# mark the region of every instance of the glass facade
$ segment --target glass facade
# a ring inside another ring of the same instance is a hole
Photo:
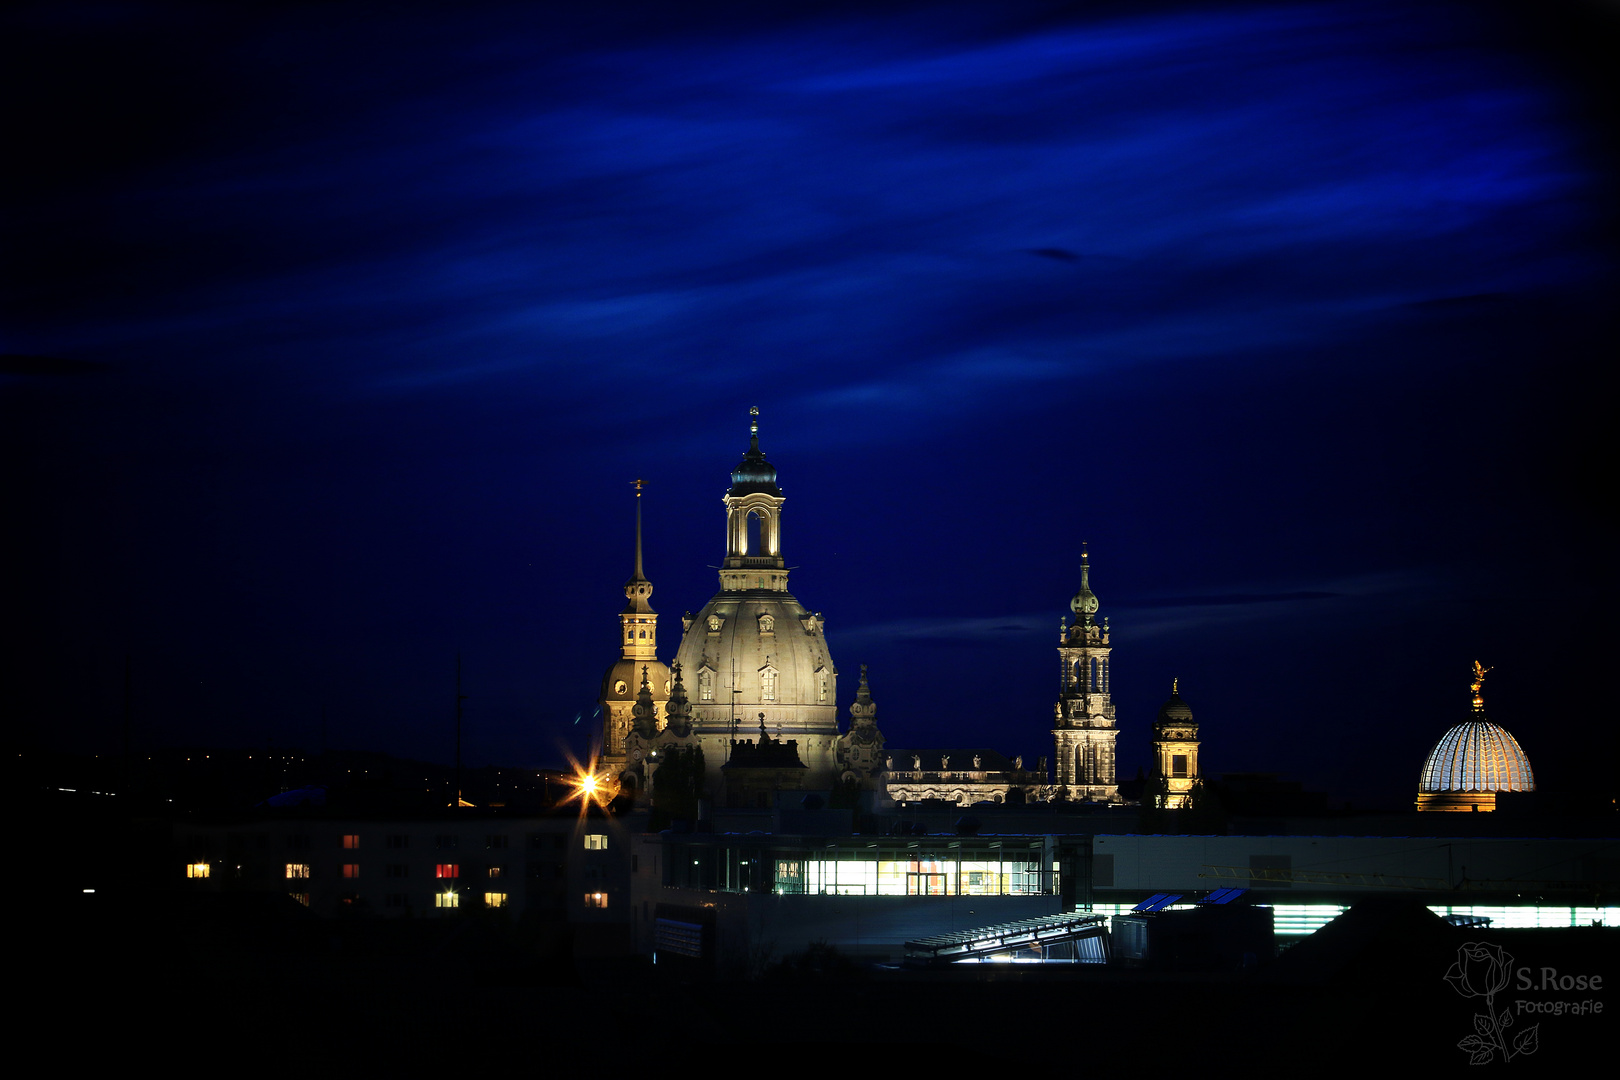
[[[947,846],[934,850],[880,846],[834,847],[814,851],[786,850],[768,845],[691,844],[675,847],[665,865],[664,885],[736,892],[763,890],[790,895],[916,896],[1006,896],[1054,894],[1058,883],[1055,868],[1046,869],[1043,846],[1022,844],[1004,849],[993,845]]]

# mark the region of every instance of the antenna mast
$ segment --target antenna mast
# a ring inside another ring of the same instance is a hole
[[[462,702],[467,698],[461,691],[461,655],[458,649],[456,660],[456,745],[455,808],[459,809],[462,804]]]

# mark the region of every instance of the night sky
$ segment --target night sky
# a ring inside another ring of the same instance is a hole
[[[1147,727],[1175,677],[1203,727],[1205,772],[1274,770],[1342,800],[1410,802],[1424,753],[1466,711],[1469,662],[1487,662],[1489,714],[1518,735],[1546,790],[1578,785],[1612,684],[1613,544],[1600,520],[1615,491],[1605,375],[1616,334],[1614,18],[1595,5],[1348,4],[677,6],[35,4],[3,15],[7,179],[0,431],[5,453],[6,700],[14,738],[90,753],[120,748],[127,654],[135,745],[303,746],[353,748],[450,761],[456,652],[462,652],[469,762],[546,766],[583,751],[632,561],[633,479],[646,478],[646,564],[667,661],[681,625],[716,589],[728,473],[747,447],[748,407],[760,407],[762,446],[780,471],[791,591],[824,616],[846,710],[864,662],[891,746],[977,745],[1032,759],[1049,752],[1058,632],[1089,541],[1095,589],[1113,626],[1122,777],[1147,762]]]

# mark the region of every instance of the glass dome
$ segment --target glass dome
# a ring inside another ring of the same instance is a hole
[[[1475,719],[1458,724],[1445,733],[1430,752],[1422,770],[1419,789],[1421,793],[1469,792],[1526,792],[1535,790],[1533,774],[1527,757],[1510,732],[1487,720]]]

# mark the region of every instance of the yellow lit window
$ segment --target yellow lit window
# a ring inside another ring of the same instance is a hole
[[[584,838],[584,846],[586,850],[606,850],[608,845],[606,834],[587,834]]]
[[[459,895],[452,891],[435,893],[435,908],[458,908]]]
[[[507,894],[502,892],[486,892],[484,895],[484,902],[486,907],[497,908],[503,908],[507,906]]]
[[[360,838],[358,834],[345,834],[342,838],[342,847],[347,850],[351,850],[358,849]]]
[[[309,864],[290,863],[286,865],[286,878],[291,879],[308,879],[310,876],[310,868]]]
[[[608,897],[606,893],[602,892],[585,893],[584,903],[587,908],[605,909],[608,905]]]
[[[359,864],[351,863],[345,863],[342,868],[342,876],[346,879],[354,879],[359,877],[360,868]]]
[[[210,875],[210,865],[205,862],[187,864],[186,870],[186,877],[192,879],[207,879]]]

